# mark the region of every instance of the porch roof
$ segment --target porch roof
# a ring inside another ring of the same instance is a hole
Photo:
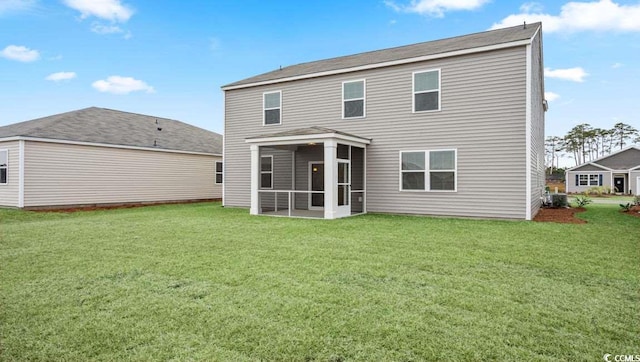
[[[334,139],[352,144],[367,145],[371,143],[371,139],[328,128],[316,126],[296,129],[286,131],[254,136],[246,138],[244,142],[255,144],[271,145],[280,144],[290,144],[301,143],[321,142],[325,139]]]

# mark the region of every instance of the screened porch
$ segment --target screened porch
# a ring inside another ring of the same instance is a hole
[[[250,138],[245,141],[250,144],[251,154],[251,214],[258,215],[332,219],[366,213],[366,146],[370,140],[324,128],[310,128]]]

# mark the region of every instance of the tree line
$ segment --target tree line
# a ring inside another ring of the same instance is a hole
[[[634,143],[640,143],[640,132],[630,125],[621,122],[616,124],[610,129],[595,128],[587,123],[580,124],[572,128],[564,137],[554,136],[550,136],[546,137],[545,142],[546,166],[550,173],[559,166],[559,160],[563,158],[569,158],[573,159],[576,166],[600,158]]]

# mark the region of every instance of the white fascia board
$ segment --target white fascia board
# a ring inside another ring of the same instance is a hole
[[[567,169],[566,172],[572,171],[577,172],[583,172],[581,171],[574,171],[578,168],[583,167],[589,165],[600,168],[605,171],[613,171],[613,169],[603,166],[594,162],[588,162],[580,165],[576,166],[572,168]],[[599,172],[597,171],[590,171],[593,172]],[[583,171],[586,172],[590,172],[588,171]]]
[[[136,146],[118,145],[99,143],[75,141],[40,138],[33,137],[13,136],[15,137],[0,138],[0,142],[5,141],[21,141],[19,140],[28,141],[50,143],[63,144],[76,145],[89,146],[111,148],[126,149],[150,151],[186,154],[201,155],[222,157],[222,154],[215,154],[211,153],[187,151],[164,149],[141,147]]]
[[[225,91],[279,83],[339,74],[386,67],[444,58],[483,52],[503,49],[531,44],[532,38],[529,39],[469,49],[460,50],[449,52],[418,57],[402,59],[393,61],[360,66],[313,73],[289,77],[244,84],[240,85],[222,87],[221,89]]]
[[[370,144],[371,140],[363,138],[349,136],[333,133],[329,133],[325,134],[304,135],[294,136],[270,137],[247,139],[244,142],[251,144],[258,144],[262,146],[287,145],[305,143],[322,143],[328,139],[334,139],[356,144],[362,146]]]

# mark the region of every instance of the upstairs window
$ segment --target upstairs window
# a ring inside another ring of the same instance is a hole
[[[401,152],[400,157],[401,161],[400,170],[400,189],[403,191],[456,191],[457,187],[456,182],[456,167],[457,157],[456,150],[438,150],[434,151],[411,151]]]
[[[365,81],[362,80],[355,81],[343,82],[343,118],[360,118],[365,117]]]
[[[261,161],[260,172],[261,178],[260,187],[264,189],[273,189],[273,156],[261,156]]]
[[[263,93],[263,117],[264,115],[263,124],[266,125],[270,125],[281,124],[281,91]]]
[[[417,112],[436,111],[440,110],[440,69],[426,71],[413,73],[413,111]]]
[[[8,182],[8,150],[0,150],[0,184],[7,184]]]
[[[215,164],[215,184],[222,184],[223,182],[223,163],[219,161],[216,161]]]

